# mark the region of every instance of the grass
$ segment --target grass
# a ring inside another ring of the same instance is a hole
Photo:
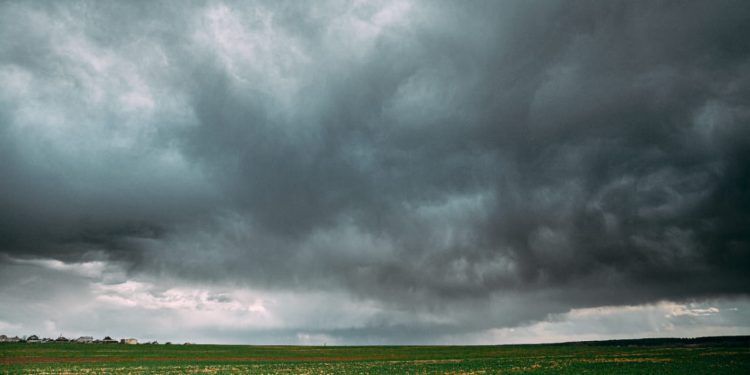
[[[285,346],[179,345],[132,345],[56,344],[20,344],[2,343],[0,347],[0,373],[49,374],[131,374],[135,373],[158,374],[222,374],[245,373],[270,374],[422,374],[567,373],[575,374],[596,373],[632,374],[636,373],[685,374],[750,374],[750,348],[747,344],[727,345],[702,344],[698,345],[621,345],[588,343],[582,344],[482,346],[398,346],[342,347]]]

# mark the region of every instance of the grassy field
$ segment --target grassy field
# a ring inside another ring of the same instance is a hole
[[[200,345],[165,345],[23,344],[2,343],[0,347],[0,373],[61,374],[130,374],[134,373],[165,374],[205,373],[210,374],[254,373],[263,374],[433,374],[546,373],[605,373],[628,374],[633,373],[686,374],[750,374],[750,347],[746,344],[661,344],[635,345],[631,343],[486,346],[392,346],[358,347],[260,346]]]

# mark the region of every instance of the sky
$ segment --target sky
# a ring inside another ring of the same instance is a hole
[[[746,1],[319,1],[116,1],[0,2],[0,334],[135,337],[143,340],[270,344],[503,344],[642,337],[681,337],[750,334],[750,4]]]

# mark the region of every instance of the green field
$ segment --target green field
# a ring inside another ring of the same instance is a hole
[[[750,348],[745,344],[657,344],[644,345],[622,344],[590,344],[479,346],[387,346],[365,347],[258,346],[194,345],[48,344],[5,344],[0,344],[0,373],[60,374],[99,373],[125,374],[132,373],[178,374],[193,373],[221,374],[244,373],[281,374],[386,374],[399,373],[422,374],[553,373],[607,373],[626,374],[630,373],[673,374],[750,374]]]

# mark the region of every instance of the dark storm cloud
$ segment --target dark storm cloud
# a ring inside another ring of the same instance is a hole
[[[129,261],[132,272],[161,272],[201,280],[224,280],[276,289],[340,289],[407,310],[441,311],[467,330],[513,324],[578,307],[747,293],[750,241],[746,228],[750,221],[750,80],[750,7],[739,1],[713,2],[521,2],[324,4],[270,3],[252,4],[212,3],[140,5],[94,2],[50,6],[4,3],[0,31],[0,63],[6,88],[0,98],[0,174],[0,248],[15,257],[50,257],[73,260],[97,255]],[[500,319],[494,313],[506,295],[521,307]],[[546,301],[533,309],[524,307],[542,294]]]

